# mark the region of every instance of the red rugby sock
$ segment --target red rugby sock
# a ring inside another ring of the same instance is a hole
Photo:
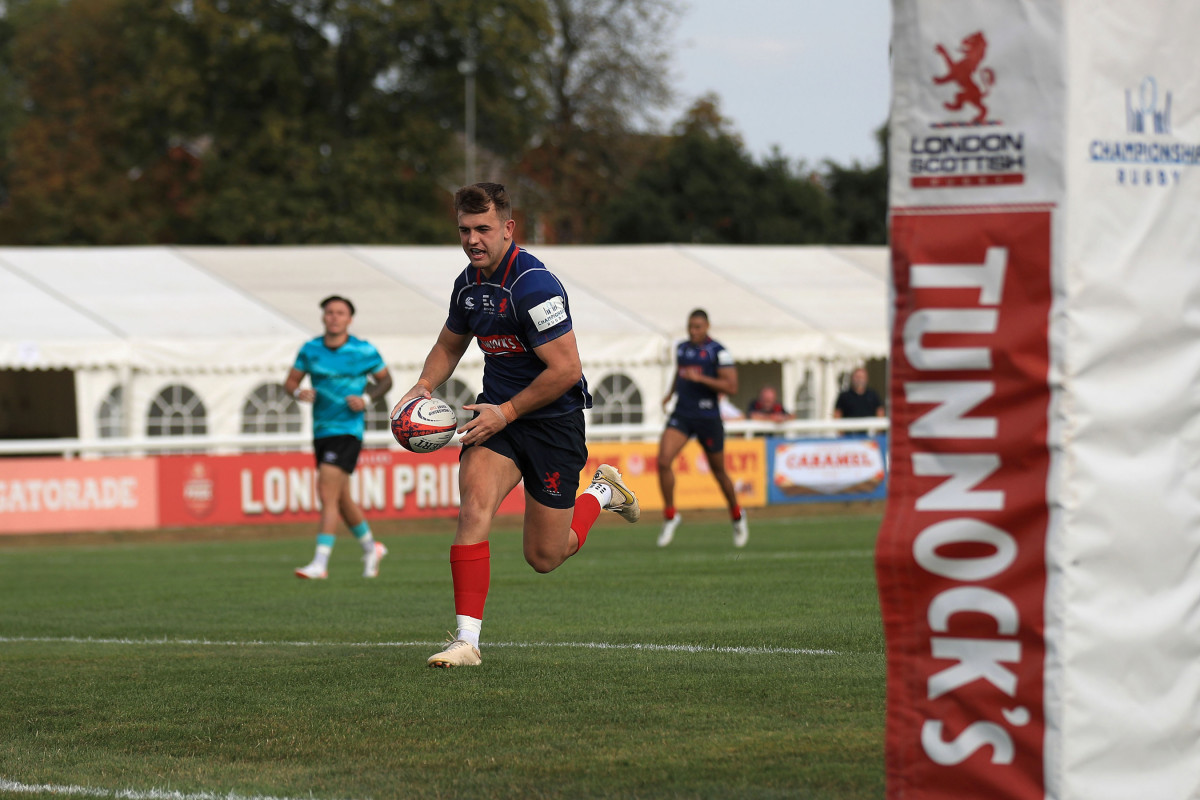
[[[600,514],[601,510],[599,499],[586,491],[577,498],[570,527],[577,534],[579,550],[583,546],[590,529]]]
[[[488,541],[468,545],[452,545],[450,551],[450,562],[453,586],[455,613],[479,619],[483,619],[483,613],[490,582],[490,549]]]
[[[676,514],[676,510],[673,505],[664,507],[663,511],[664,519],[669,521],[674,519]]]

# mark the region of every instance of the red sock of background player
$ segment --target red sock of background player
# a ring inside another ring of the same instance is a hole
[[[665,520],[669,521],[674,519],[676,514],[676,508],[672,505],[664,507],[663,511],[663,515]]]
[[[736,504],[730,508],[731,519],[736,522],[742,518],[743,514],[742,510],[740,506]]]
[[[490,583],[490,549],[488,541],[475,544],[451,546],[450,559],[457,626],[456,638],[464,640],[478,647],[484,607]]]
[[[598,517],[602,509],[612,501],[612,490],[607,484],[594,483],[577,497],[570,528],[576,533],[578,540],[578,547],[576,552],[583,547],[590,529]]]

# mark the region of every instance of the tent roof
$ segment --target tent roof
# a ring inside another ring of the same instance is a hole
[[[353,332],[374,342],[392,366],[419,366],[446,317],[451,282],[466,262],[457,246],[310,246],[270,247],[0,248],[0,286],[8,311],[0,321],[0,367],[44,369],[125,365],[169,371],[280,369],[291,364],[300,341],[320,333],[319,299],[334,293],[352,298],[357,309]],[[709,311],[715,336],[741,361],[774,361],[817,356],[863,358],[886,354],[887,248],[880,247],[717,246],[536,246],[529,249],[559,276],[567,289],[584,363],[657,363],[667,356],[671,343],[683,335],[687,313],[699,306]]]

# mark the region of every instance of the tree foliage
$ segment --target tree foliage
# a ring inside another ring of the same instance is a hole
[[[533,232],[552,241],[877,242],[886,240],[886,164],[871,167],[827,165],[823,175],[807,171],[777,152],[755,164],[711,97],[700,100],[666,136],[653,133],[656,113],[669,102],[669,35],[682,6],[678,0],[437,0],[9,0],[0,3],[0,242],[15,244],[453,242],[449,196],[464,180],[465,72],[474,78],[481,179],[509,182]]]
[[[602,222],[593,214],[581,214],[578,210],[599,208],[631,172],[638,137],[633,132],[644,126],[672,98],[667,78],[671,52],[667,41],[680,10],[671,0],[546,0],[553,33],[543,53],[536,85],[548,104],[543,130],[523,160],[522,172],[545,191],[530,198],[541,216],[546,237],[558,242],[593,242]]]
[[[826,180],[830,198],[834,205],[836,224],[828,239],[833,243],[882,245],[887,243],[888,184],[887,127],[883,126],[876,133],[880,151],[880,162],[872,166],[862,166],[856,163],[851,168],[828,162]]]
[[[137,0],[89,0],[43,4],[12,14],[11,63],[20,65],[11,83],[30,109],[8,136],[2,169],[11,202],[0,219],[0,234],[6,241],[71,243],[212,242],[227,243],[445,241],[449,231],[447,181],[461,162],[462,79],[456,68],[475,36],[486,144],[516,154],[532,133],[525,120],[541,106],[511,77],[526,74],[548,27],[537,0],[524,0],[478,13],[468,0],[429,3],[380,0],[245,0],[238,4],[217,0],[146,4]]]
[[[825,241],[833,225],[832,204],[813,176],[803,174],[777,152],[760,165],[755,163],[718,109],[716,98],[709,96],[695,103],[669,137],[660,141],[629,186],[610,203],[604,216],[609,225],[603,239],[613,242],[770,243],[811,243]]]

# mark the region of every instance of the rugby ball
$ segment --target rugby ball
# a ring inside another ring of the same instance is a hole
[[[442,400],[435,398],[416,397],[404,404],[391,419],[391,430],[398,443],[409,451],[420,453],[436,451],[451,441],[457,429],[457,419],[454,410]]]

